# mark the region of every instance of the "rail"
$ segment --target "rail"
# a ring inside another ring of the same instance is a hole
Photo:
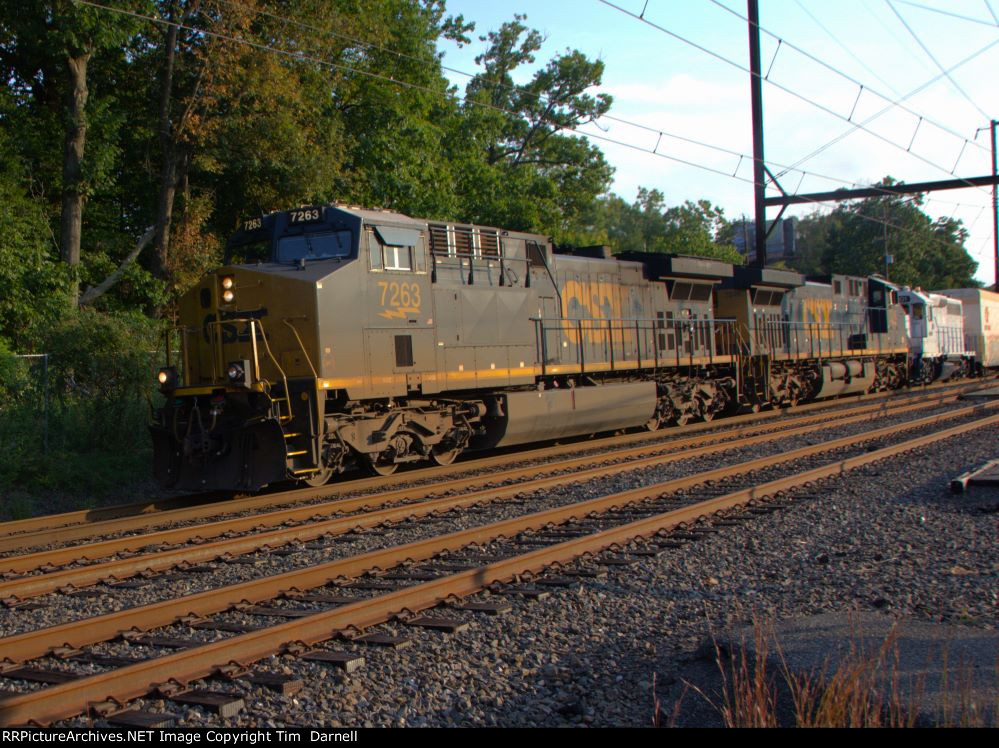
[[[938,326],[936,338],[939,353],[943,355],[950,354],[963,354],[975,350],[974,346],[968,347],[963,326]]]
[[[625,318],[534,318],[537,356],[544,374],[564,374],[569,369],[583,373],[645,369],[672,366],[701,366],[732,362],[733,357],[744,355],[747,349],[733,319],[670,318],[664,315],[655,319]]]
[[[885,337],[881,334],[869,334],[863,323],[829,323],[781,321],[767,320],[749,332],[753,340],[766,351],[791,357],[819,359],[857,354],[862,351],[867,352],[882,353]]]

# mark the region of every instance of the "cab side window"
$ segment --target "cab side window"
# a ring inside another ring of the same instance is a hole
[[[377,226],[367,231],[369,260],[371,271],[388,271],[426,273],[426,254],[422,234],[415,230]]]

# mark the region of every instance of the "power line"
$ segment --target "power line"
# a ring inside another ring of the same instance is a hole
[[[806,161],[820,154],[856,131],[861,127],[855,123],[851,123],[851,128],[804,157],[795,162],[792,166],[796,168]],[[995,40],[969,55],[951,67],[948,72],[952,72],[978,57],[999,43],[999,40]],[[910,98],[926,89],[944,77],[944,73],[941,73],[914,89],[904,96],[902,100]],[[867,125],[893,108],[889,105],[862,121],[861,125]],[[957,162],[954,168],[949,173],[953,176],[956,170]],[[966,140],[965,144],[969,144],[974,141]]]
[[[999,26],[999,19],[996,19],[993,13],[994,22],[963,15],[955,12],[929,6],[909,0],[896,0],[896,2],[913,7],[977,24],[993,27]]]
[[[985,119],[990,121],[994,118],[985,113],[970,96],[944,68],[939,61],[927,47],[893,4],[890,0],[885,0],[886,3],[906,29],[937,67],[937,68],[943,72],[954,87]]]
[[[338,38],[427,66],[433,63],[421,58],[351,36],[322,28],[245,5],[234,0],[220,0],[225,4],[240,8],[308,30]],[[740,161],[737,171],[743,160],[753,160],[749,155],[682,135],[614,116],[609,114],[603,114],[599,119],[614,122],[646,131],[658,135],[660,141],[664,137],[684,142],[725,154],[739,157]],[[838,178],[777,163],[771,162],[774,166],[782,169],[825,180],[855,187],[859,186],[857,182]],[[484,82],[495,87],[513,92],[526,93],[535,100],[544,103],[550,103],[550,99],[538,93],[526,92],[520,87],[487,78]],[[445,65],[439,65],[442,70],[473,79],[478,75]],[[640,151],[656,155],[663,155],[657,153],[659,142],[652,151],[638,147]],[[600,135],[584,132],[579,132],[585,136],[601,139]],[[609,141],[617,144],[626,145],[618,141]],[[717,174],[728,175],[717,170]]]
[[[724,176],[736,177],[743,160],[752,160],[751,156],[733,150],[610,115],[606,114],[599,118],[644,130],[659,136],[656,146],[651,150],[596,134],[574,129],[577,134],[658,156]],[[669,138],[726,154],[739,157],[739,164],[733,174],[658,152],[659,145],[663,137]],[[433,64],[425,59],[341,33],[321,28],[231,0],[220,0],[225,4],[239,8],[311,31],[337,38],[426,66]],[[858,183],[791,166],[770,162],[786,172],[793,171],[801,174],[803,178],[809,176],[858,188]],[[483,79],[486,83],[499,88],[528,95],[539,102],[551,103],[550,99],[541,94],[523,91],[520,87],[509,85],[497,80]],[[473,79],[476,74],[440,64],[440,69]],[[510,114],[516,113],[491,104],[494,109]],[[477,105],[481,102],[470,102]]]
[[[860,65],[870,74],[890,89],[897,95],[901,95],[891,84],[876,73],[872,68],[850,49],[827,27],[810,11],[804,5],[801,0],[795,0],[800,9],[845,52],[856,62]]]
[[[879,92],[820,58],[760,25],[759,30],[767,35],[819,65],[857,86],[862,91],[866,91],[886,101],[890,102],[892,107],[897,107],[910,114],[962,140],[967,139],[963,135],[945,126],[916,111],[901,105],[900,101],[893,102],[891,98]],[[749,19],[737,11],[727,6],[719,0],[707,0],[711,3],[746,23],[749,23]],[[983,146],[974,145],[986,151]]]
[[[210,30],[186,25],[181,23],[124,9],[102,5],[92,0],[73,0],[78,3],[99,9],[125,15],[158,24],[171,26],[225,41],[244,45],[259,50],[287,57],[302,62],[308,62],[333,69],[349,72],[408,88],[446,97],[446,93],[441,91],[388,76],[358,69],[351,66],[332,62],[296,51],[290,51]],[[575,128],[554,124],[558,130],[568,130],[584,137],[592,138],[737,180],[749,184],[754,184],[752,180],[698,163],[645,148],[601,135],[581,131]],[[488,103],[465,100],[468,103],[515,116],[517,113]],[[812,174],[827,179],[849,183],[843,180]],[[884,223],[878,219],[868,218],[877,222]],[[903,230],[906,227],[894,227]]]
[[[432,94],[447,99],[447,93],[430,87],[405,81],[394,77],[363,70],[347,65],[333,62],[297,51],[291,51],[206,29],[186,25],[182,23],[144,14],[134,11],[102,5],[92,0],[74,0],[74,2],[95,8],[117,13],[158,24],[171,26],[225,41],[245,45],[255,49],[284,56],[300,62],[306,62],[375,79],[406,88]],[[591,138],[652,155],[668,160],[752,184],[752,181],[715,168],[670,155],[605,136],[581,131],[576,127],[572,127],[547,121],[559,131],[569,131],[584,137]],[[485,102],[475,100],[463,99],[464,103],[519,117],[519,113]]]
[[[339,70],[373,78],[408,88],[445,97],[446,93],[428,87],[308,55],[300,51],[290,51],[205,29],[185,25],[181,23],[122,9],[102,5],[91,0],[74,0],[79,3],[164,25],[169,25],[288,57],[304,62],[309,62]],[[651,149],[606,136],[549,122],[560,130],[567,130],[583,136],[651,155],[747,183],[753,184],[752,180],[709,166],[658,151],[658,144]],[[751,160],[751,156],[718,146],[618,118],[606,116],[603,118],[609,119],[667,137],[697,145],[705,148]],[[478,106],[514,116],[518,113],[490,103],[466,99],[462,100],[467,104]],[[805,175],[853,186],[857,183],[821,174],[798,169],[791,169]],[[361,44],[395,54],[392,50],[338,34],[333,34]],[[227,0],[222,0],[231,5],[253,10],[247,6]],[[318,28],[295,22],[299,26],[316,31],[323,31]],[[420,59],[403,53],[396,53],[403,58]],[[284,21],[288,20],[272,14],[263,14]]]
[[[599,0],[604,4],[696,49],[743,72],[753,74],[748,68],[677,33],[637,15],[607,0]],[[906,147],[899,144],[880,134],[861,125],[854,124],[855,127],[884,142],[941,171],[950,173],[946,168],[919,154]],[[852,123],[851,119],[846,117],[826,106],[770,79],[766,79],[768,83],[776,88],[809,104],[837,118]]]

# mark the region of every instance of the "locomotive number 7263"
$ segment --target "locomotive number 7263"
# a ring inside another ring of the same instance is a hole
[[[415,283],[379,281],[378,285],[381,289],[380,306],[404,311],[419,312],[421,305],[421,297],[419,284]]]

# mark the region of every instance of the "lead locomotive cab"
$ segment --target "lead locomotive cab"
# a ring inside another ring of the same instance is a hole
[[[308,479],[322,473],[318,444],[323,431],[327,389],[318,374],[331,352],[324,351],[316,322],[317,303],[335,275],[356,273],[362,222],[359,216],[327,206],[302,208],[251,219],[228,241],[224,266],[210,274],[180,300],[178,317],[183,323],[172,330],[167,344],[168,364],[158,377],[166,403],[153,413],[154,471],[161,483],[189,489],[236,488],[254,489],[287,478]],[[169,361],[170,350],[180,348],[179,361]]]
[[[190,489],[231,488],[254,490],[276,481],[295,480],[321,486],[334,474],[359,463],[385,475],[402,463],[429,459],[449,463],[477,433],[486,405],[480,398],[440,399],[444,381],[437,370],[441,352],[436,335],[426,224],[397,213],[320,205],[276,213],[249,221],[228,243],[226,264],[183,297],[179,318],[185,322],[171,337],[180,344],[181,361],[161,374],[167,403],[153,415],[156,476],[164,483]]]

